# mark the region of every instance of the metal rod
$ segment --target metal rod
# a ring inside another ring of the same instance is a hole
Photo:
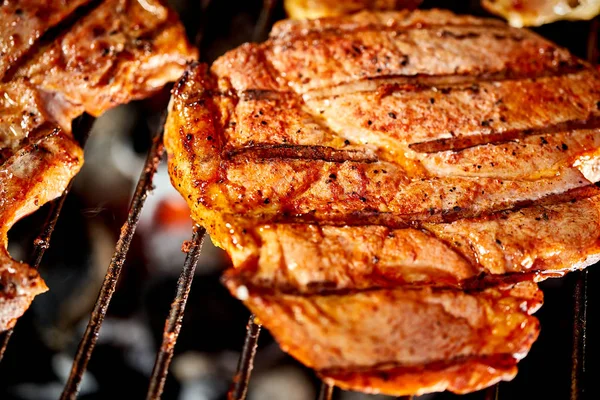
[[[585,390],[585,365],[586,343],[587,317],[587,291],[588,271],[584,270],[577,273],[574,291],[574,303],[573,336],[572,359],[571,377],[570,398],[572,400],[584,399]]]
[[[3,357],[13,332],[13,328],[1,333],[0,340],[0,361],[1,361]]]
[[[72,188],[73,180],[68,185],[63,194],[57,199],[51,203],[49,213],[41,234],[34,240],[34,248],[32,254],[32,260],[31,267],[38,269],[45,252],[49,247],[51,237],[68,194]]]
[[[254,29],[253,36],[253,41],[258,42],[263,41],[268,35],[268,30],[274,9],[277,4],[278,0],[263,0],[263,5],[257,22]]]
[[[600,19],[597,17],[590,22],[590,28],[587,41],[587,59],[591,64],[596,64],[598,60],[598,32],[600,28]]]
[[[236,374],[233,380],[232,386],[228,394],[228,400],[245,400],[246,398],[250,377],[253,367],[254,359],[256,352],[259,335],[261,330],[261,326],[255,322],[255,316],[251,315],[248,322],[245,340],[239,360]]]
[[[68,194],[73,186],[73,178],[67,186],[62,195],[58,198],[50,202],[50,208],[45,223],[39,236],[34,241],[32,254],[29,264],[31,268],[39,269],[44,253],[48,249],[51,237]],[[74,136],[78,136],[79,142],[82,148],[85,146],[92,126],[95,119],[87,114],[84,114],[73,123],[73,132]],[[0,333],[0,363],[2,360],[9,342],[14,330],[14,327],[6,331]]]
[[[498,400],[499,398],[499,383],[496,383],[496,384],[486,389],[484,399],[487,400]]]
[[[180,331],[187,301],[190,292],[195,270],[199,259],[206,231],[203,227],[198,227],[195,231],[187,251],[187,255],[182,272],[177,283],[177,289],[175,298],[172,302],[168,318],[165,322],[162,343],[156,358],[146,398],[150,400],[160,399],[162,394],[169,366],[174,352],[174,348]]]
[[[321,384],[319,392],[317,399],[320,400],[331,400],[333,396],[334,388],[335,387],[323,381]]]
[[[113,294],[123,265],[139,220],[142,208],[149,192],[152,188],[152,180],[164,152],[162,140],[164,129],[164,114],[163,112],[158,133],[149,152],[131,203],[127,219],[122,227],[119,239],[117,243],[113,257],[110,263],[84,335],[78,347],[69,377],[60,398],[62,400],[75,399],[79,390],[79,386],[97,340],[100,328],[105,316]]]

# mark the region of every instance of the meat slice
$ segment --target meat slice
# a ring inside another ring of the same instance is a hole
[[[449,390],[459,394],[475,391],[502,380],[510,380],[517,374],[516,364],[529,350],[539,333],[539,321],[530,315],[541,306],[542,294],[534,283],[526,282],[510,288],[494,288],[472,293],[451,290],[411,289],[376,290],[326,295],[275,295],[247,290],[238,286],[230,286],[230,290],[238,295],[279,342],[283,349],[311,368],[327,381],[342,388],[399,396]]]
[[[391,288],[406,284],[445,287],[479,288],[493,285],[500,281],[541,280],[592,264],[600,260],[600,195],[571,202],[542,206],[535,206],[474,219],[463,219],[447,224],[424,224],[419,228],[395,229],[379,225],[351,226],[324,226],[294,223],[256,224],[234,220],[217,226],[216,236],[238,267],[227,271],[224,279],[258,290],[288,293],[316,294],[323,291],[367,290],[373,287]]]
[[[336,0],[284,0],[284,7],[289,17],[295,19],[310,19],[337,16],[368,9],[375,10],[414,9],[423,1],[421,0],[348,0],[344,1]]]
[[[7,232],[16,221],[61,194],[83,163],[83,152],[71,134],[71,121],[85,111],[96,116],[116,105],[148,96],[179,76],[188,62],[197,56],[186,40],[183,28],[174,13],[157,1],[151,0],[137,1],[107,0],[98,4],[91,4],[83,15],[71,15],[77,4],[16,2],[1,8],[0,12],[13,12],[17,15],[42,17],[44,10],[54,9],[57,15],[47,16],[48,20],[18,20],[10,27],[24,32],[29,28],[31,45],[26,49],[15,45],[6,59],[19,61],[5,78],[10,77],[5,83],[0,83],[0,331],[10,328],[29,305],[35,295],[47,289],[38,273],[25,264],[12,260],[6,250]],[[76,19],[68,24],[68,30],[57,32],[53,41],[46,41],[37,47],[31,47],[43,29],[51,28],[66,17]],[[10,42],[11,31],[7,31],[3,20],[0,24],[0,44]]]
[[[530,204],[535,201],[556,202],[597,194],[595,166],[598,161],[594,143],[600,132],[596,129],[569,130],[567,126],[557,132],[527,137],[516,144],[513,136],[499,143],[470,147],[461,151],[425,153],[412,150],[402,138],[397,138],[395,148],[374,140],[366,144],[350,141],[360,137],[368,141],[368,135],[381,137],[392,129],[385,129],[383,135],[376,126],[367,134],[352,134],[354,127],[338,130],[320,113],[314,114],[298,99],[285,103],[290,111],[283,114],[277,112],[278,105],[242,95],[239,99],[217,85],[228,85],[225,77],[218,82],[199,65],[187,71],[175,91],[167,130],[177,134],[167,135],[166,142],[172,154],[183,158],[171,166],[173,177],[183,186],[196,220],[203,220],[202,214],[208,210],[222,214],[269,222],[288,220],[342,224],[360,219],[362,223],[382,223],[395,227],[407,227],[417,223],[451,221],[461,217],[474,217]],[[403,123],[404,113],[397,111],[395,118],[381,112],[393,128]],[[448,108],[430,110],[439,113],[441,121],[449,117]],[[372,114],[383,104],[368,97]],[[462,122],[466,133],[481,128]],[[594,106],[600,94],[587,94]],[[591,69],[587,73],[597,81],[596,73]],[[202,180],[202,185],[185,183]],[[554,107],[554,102],[548,101],[545,107]]]
[[[97,117],[105,110],[132,100],[146,97],[163,87],[165,83],[179,78],[187,62],[197,57],[197,53],[185,39],[185,32],[175,13],[157,0],[105,0],[96,8],[77,22],[74,26],[51,43],[42,47],[16,72],[15,76],[27,78],[49,96],[58,97],[67,102],[80,114],[84,111]]]
[[[503,0],[482,0],[482,4],[486,9],[507,19],[510,24],[516,27],[529,26],[537,26],[561,20],[589,20],[600,14],[600,0],[533,0],[523,1]]]
[[[515,291],[538,292],[533,282],[590,265],[600,258],[597,233],[600,222],[599,160],[600,74],[594,68],[532,32],[511,28],[501,22],[436,11],[362,13],[338,18],[280,22],[264,44],[245,44],[220,58],[210,67],[194,63],[174,87],[164,136],[172,182],[187,200],[194,220],[206,227],[214,242],[228,251],[235,267],[225,273],[224,282],[260,319],[286,351],[342,387],[400,395],[449,389],[462,394],[514,376],[517,360],[526,355],[538,327]],[[462,337],[482,339],[479,346],[452,347],[433,334],[432,322],[438,320],[442,331],[455,329],[451,319],[436,319],[438,295],[458,303],[446,307],[475,316],[481,306],[491,316],[469,326]],[[513,319],[528,322],[500,339],[496,325]],[[498,305],[485,302],[491,292]]]
[[[79,170],[83,161],[83,151],[68,133],[62,130],[45,110],[42,100],[33,86],[23,81],[15,81],[0,85],[0,332],[13,326],[17,319],[28,307],[34,296],[47,290],[46,286],[37,271],[22,263],[14,261],[7,252],[7,232],[14,223],[24,216],[32,212],[45,203],[60,195],[71,179]]]

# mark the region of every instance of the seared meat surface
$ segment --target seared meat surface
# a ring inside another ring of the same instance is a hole
[[[3,18],[0,24],[0,76],[5,80],[0,85],[0,331],[10,328],[26,309],[35,295],[47,289],[39,274],[25,264],[12,260],[6,250],[7,232],[15,222],[61,194],[83,163],[83,152],[71,134],[71,120],[85,112],[97,116],[107,109],[132,100],[148,96],[179,76],[189,60],[197,56],[186,40],[183,29],[174,13],[157,1],[105,0],[81,15],[73,14],[76,8],[85,2],[51,2],[16,1],[0,8],[0,12],[11,17],[11,22]],[[75,19],[66,31],[60,31],[50,40],[35,42],[42,34],[66,18]]]
[[[532,32],[508,27],[502,22],[437,11],[359,13],[344,17],[278,23],[265,43],[244,45],[218,59],[211,67],[193,64],[174,88],[165,135],[172,181],[189,203],[194,220],[206,227],[214,242],[228,251],[235,265],[223,278],[232,293],[245,302],[288,352],[343,388],[401,395],[448,389],[462,394],[514,376],[517,361],[526,354],[537,334],[537,322],[528,314],[538,307],[521,307],[520,296],[539,299],[535,281],[587,266],[599,259],[600,196],[598,167],[600,76],[592,67]],[[465,342],[458,349],[440,342],[428,324],[455,329],[446,314],[455,307],[474,317],[485,311],[487,318],[464,327]],[[493,324],[527,320],[511,333]],[[456,305],[439,312],[439,296]],[[432,316],[426,321],[416,315],[421,313]],[[351,347],[358,341],[365,352]],[[463,310],[463,300],[473,305]]]
[[[363,10],[377,10],[412,9],[416,8],[423,0],[284,0],[284,7],[289,17],[295,19],[311,19],[336,16],[347,14]]]
[[[404,288],[372,290],[345,294],[312,295],[308,296],[269,294],[251,291],[244,301],[282,345],[283,349],[308,366],[315,369],[323,378],[339,387],[400,396],[446,390],[463,393],[481,389],[498,381],[512,379],[517,373],[516,362],[528,352],[539,331],[538,320],[530,315],[541,306],[542,294],[534,283],[525,282],[510,289],[491,288],[477,293],[464,293],[459,291]]]

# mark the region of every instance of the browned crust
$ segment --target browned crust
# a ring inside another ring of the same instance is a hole
[[[212,67],[192,64],[174,88],[164,136],[172,182],[187,200],[195,221],[204,225],[215,243],[228,251],[235,267],[224,274],[224,284],[251,309],[289,353],[340,387],[401,395],[448,389],[462,394],[514,376],[518,359],[524,356],[539,333],[538,321],[528,314],[538,308],[519,302],[522,285],[535,294],[537,286],[531,282],[585,267],[599,259],[600,196],[598,191],[600,75],[593,68],[531,32],[511,29],[496,21],[457,16],[439,11],[408,13],[368,13],[315,21],[286,21],[276,27],[267,43],[244,45],[217,60]],[[430,311],[442,327],[455,326],[449,316],[464,300],[476,305],[465,314],[474,338],[469,349],[434,344],[440,338],[421,316]],[[416,295],[425,306],[392,311]],[[499,334],[495,324],[525,322]],[[482,326],[470,321],[484,309],[489,313]],[[452,305],[437,315],[440,295]],[[371,296],[378,298],[376,306],[359,300]],[[397,323],[401,339],[386,328]],[[422,349],[414,350],[411,340],[423,340]],[[412,355],[435,354],[417,361]],[[351,347],[364,340],[365,350]],[[481,350],[494,342],[498,347]]]

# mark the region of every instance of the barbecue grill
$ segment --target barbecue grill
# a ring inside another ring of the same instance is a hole
[[[117,243],[88,324],[77,350],[69,377],[60,399],[75,399],[97,340],[120,275],[146,200],[153,187],[153,179],[164,154],[162,141],[165,110],[148,152]],[[180,330],[195,271],[206,235],[204,228],[195,225],[190,240],[183,245],[187,255],[177,284],[176,293],[164,326],[163,337],[149,382],[147,399],[156,399],[161,397]],[[593,388],[586,384],[586,354],[590,353],[586,348],[586,337],[588,310],[588,282],[592,279],[587,271],[572,273],[568,280],[572,293],[572,304],[566,305],[573,308],[573,321],[570,329],[572,340],[570,376],[566,377],[570,383],[569,393],[572,400],[592,398]],[[223,29],[225,8],[234,8],[234,4],[215,4],[219,1],[193,1],[180,6],[186,9],[182,16],[191,38],[201,49],[201,57],[209,62],[228,49],[220,39],[228,34]],[[595,63],[598,59],[598,32],[600,24],[598,19],[591,22],[570,23],[563,22],[540,28],[539,32],[581,56],[587,55],[588,60]],[[228,394],[229,399],[246,399],[261,329],[254,316],[250,316],[246,328],[246,334],[237,369]],[[30,259],[32,267],[39,267],[70,189],[70,184],[64,194],[50,204],[46,221],[39,236],[35,241]],[[283,16],[281,4],[274,0],[264,0],[254,27],[253,37],[233,38],[235,42],[264,39],[273,21]],[[514,383],[504,383],[467,397],[485,399],[515,398],[519,388],[513,388]],[[74,123],[73,131],[83,145],[87,138],[92,122],[92,118],[84,116]],[[458,12],[481,13],[475,1],[449,7]],[[318,399],[325,400],[337,397],[335,388],[323,383],[318,394]],[[13,331],[9,330],[0,336],[0,360],[4,355]],[[425,7],[433,6],[448,7],[445,2],[424,2]],[[541,312],[552,312],[553,304],[546,304]],[[528,358],[539,356],[540,352],[532,351]],[[557,347],[565,347],[569,343],[553,343]],[[261,6],[252,2],[247,7]],[[558,368],[548,364],[546,368]]]

